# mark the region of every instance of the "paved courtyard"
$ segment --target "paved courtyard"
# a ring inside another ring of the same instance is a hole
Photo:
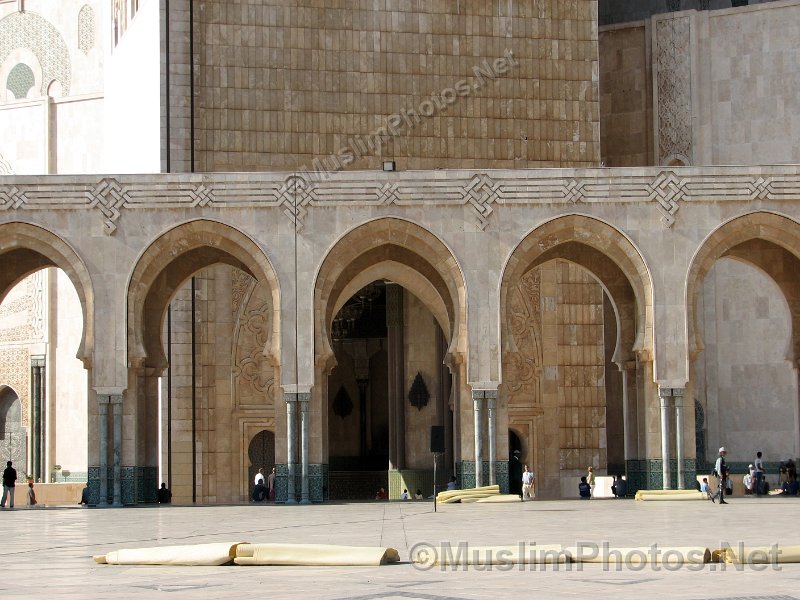
[[[510,570],[478,568],[421,570],[408,562],[409,552],[417,543],[428,543],[439,549],[442,542],[490,545],[603,542],[616,546],[717,546],[721,542],[752,545],[800,544],[800,500],[779,498],[735,498],[724,508],[707,502],[547,501],[499,505],[445,505],[436,514],[428,502],[331,504],[307,506],[181,506],[108,509],[55,508],[3,510],[0,514],[2,576],[0,593],[3,597],[100,598],[149,598],[169,592],[169,598],[413,598],[426,600],[488,598],[646,598],[657,592],[669,598],[744,598],[775,599],[800,598],[800,564],[741,569],[708,564],[700,570],[686,566],[674,571],[647,566],[640,571],[604,569],[602,565],[560,566],[526,566]],[[214,541],[287,542],[393,546],[399,550],[402,564],[374,568],[224,567],[136,567],[96,565],[90,556],[119,548],[198,543]]]

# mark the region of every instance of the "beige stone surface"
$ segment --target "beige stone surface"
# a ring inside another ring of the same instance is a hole
[[[205,171],[249,171],[305,168],[319,170],[316,164],[334,165],[343,155],[356,154],[344,168],[381,168],[381,160],[394,159],[400,169],[461,167],[591,166],[599,162],[599,135],[596,0],[583,0],[488,4],[481,2],[409,4],[395,1],[378,6],[371,2],[285,3],[272,2],[257,7],[240,2],[206,0],[196,7],[197,97],[197,167]],[[401,135],[384,141],[381,148],[360,157],[359,142],[372,143],[371,133],[392,124],[391,115],[412,114],[399,128]],[[520,64],[483,84],[473,70],[494,64],[509,49]],[[431,98],[450,98],[453,89],[464,89],[441,108],[430,108]],[[418,120],[411,111],[432,115]]]
[[[147,598],[166,593],[175,598],[248,596],[255,587],[269,587],[271,595],[286,598],[318,597],[322,599],[416,597],[432,600],[513,597],[523,588],[546,598],[574,598],[576,594],[631,599],[657,595],[684,600],[707,598],[711,588],[721,597],[794,597],[800,575],[798,564],[779,564],[775,568],[722,566],[619,568],[597,564],[555,569],[553,565],[506,569],[470,568],[421,570],[406,561],[420,542],[439,551],[448,543],[455,554],[460,542],[468,547],[527,544],[608,544],[612,547],[668,547],[697,546],[715,548],[722,543],[747,546],[794,545],[796,533],[784,525],[798,518],[800,506],[789,499],[771,498],[760,501],[734,497],[726,508],[706,502],[563,501],[503,504],[442,505],[435,514],[429,503],[365,503],[311,507],[239,506],[178,506],[113,510],[73,509],[4,511],[2,517],[9,541],[3,557],[9,569],[18,575],[5,583],[7,597],[42,598],[84,598],[88,587],[110,598]],[[247,537],[250,542],[340,544],[363,546],[389,546],[399,549],[400,564],[373,568],[223,567],[120,567],[96,564],[91,557],[125,547],[130,548],[219,542]],[[57,586],[35,586],[45,562]],[[754,520],[764,521],[758,529],[751,526]],[[697,526],[713,520],[714,528]],[[30,531],[47,530],[47,537]]]

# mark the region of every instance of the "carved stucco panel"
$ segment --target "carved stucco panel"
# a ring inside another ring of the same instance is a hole
[[[656,21],[655,34],[655,66],[657,114],[658,156],[659,164],[668,164],[677,159],[686,164],[691,164],[692,158],[691,60],[691,21],[689,16],[672,18],[663,18]]]

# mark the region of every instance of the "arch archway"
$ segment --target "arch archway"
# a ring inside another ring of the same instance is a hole
[[[27,460],[27,438],[25,429],[22,423],[22,403],[20,397],[12,387],[0,384],[0,456],[8,458],[3,458],[4,464],[6,460],[11,460],[18,470],[25,471]]]
[[[407,489],[427,488],[429,455],[427,438],[429,425],[444,425],[450,436],[445,468],[441,474],[443,484],[452,473],[455,453],[453,415],[458,409],[460,372],[466,347],[466,294],[463,274],[452,252],[439,238],[420,226],[400,218],[383,218],[360,225],[338,239],[326,256],[317,275],[315,291],[315,378],[323,384],[315,387],[314,401],[319,403],[324,431],[319,450],[324,462],[331,460],[329,427],[344,427],[349,416],[331,416],[343,410],[329,404],[337,398],[342,406],[353,403],[353,419],[363,419],[366,411],[377,420],[360,426],[360,438],[384,439],[388,427],[388,463],[381,476],[385,479],[387,466],[390,474],[390,494],[394,493],[393,472],[400,472]],[[371,333],[370,342],[354,344],[352,340],[342,340],[340,328],[333,327],[343,309],[352,309],[354,298],[377,293],[381,306],[379,319],[384,320],[382,333]],[[431,393],[431,406],[421,404],[412,410],[407,407],[409,391],[418,375]],[[406,333],[403,324],[387,325],[395,306],[406,306],[401,318],[416,319],[423,313],[431,315],[415,332]],[[403,353],[410,345],[409,338],[404,336],[427,336],[417,364]],[[371,443],[362,439],[358,463],[373,465],[377,456],[363,457]],[[388,390],[375,390],[375,382],[387,379]],[[331,488],[332,498],[337,492],[332,472]],[[329,383],[328,377],[338,364],[339,370]],[[423,438],[425,465],[420,464]],[[380,487],[377,471],[376,480],[369,485]],[[411,421],[407,427],[403,420],[406,413]],[[336,329],[337,341],[331,338]],[[449,372],[443,362],[451,367]]]
[[[91,365],[94,342],[94,295],[92,283],[84,261],[68,243],[57,235],[41,227],[21,222],[12,222],[0,225],[0,261],[5,266],[0,272],[0,303],[14,286],[31,273],[47,267],[57,267],[65,272],[78,294],[83,318],[83,328],[80,344],[76,355],[88,369]]]
[[[686,282],[687,321],[690,356],[690,377],[697,392],[696,398],[705,418],[704,429],[698,432],[706,442],[705,455],[696,457],[701,465],[714,459],[713,449],[720,445],[730,446],[729,458],[737,469],[746,468],[756,449],[763,449],[766,460],[775,462],[800,453],[800,403],[797,378],[800,341],[800,222],[775,213],[758,211],[736,217],[722,224],[703,241],[692,260]]]
[[[639,251],[622,232],[599,220],[581,215],[570,215],[552,220],[531,231],[512,252],[501,280],[500,309],[503,358],[503,382],[500,396],[507,400],[508,422],[527,433],[528,461],[537,473],[539,488],[544,496],[560,496],[587,465],[604,470],[611,464],[616,469],[643,450],[633,443],[639,417],[635,381],[649,378],[642,364],[652,360],[652,285],[648,269]]]
[[[251,486],[246,445],[231,454],[226,448],[239,448],[253,420],[274,420],[273,369],[279,369],[280,293],[277,276],[265,251],[244,232],[220,222],[203,219],[186,222],[161,234],[144,251],[132,269],[127,293],[129,379],[126,401],[136,417],[135,443],[123,450],[127,462],[148,470],[165,463],[173,480],[172,490],[175,501],[232,501]],[[163,439],[170,436],[172,452],[158,455],[159,430]],[[160,398],[170,397],[174,414],[167,411],[163,402],[160,415],[156,409]],[[225,470],[213,467],[223,454],[231,464]],[[176,370],[173,374],[166,350],[169,344]],[[169,308],[177,298],[177,308]],[[219,370],[228,367],[229,375]]]

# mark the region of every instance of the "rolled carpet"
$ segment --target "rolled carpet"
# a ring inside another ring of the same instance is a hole
[[[502,494],[498,495],[495,495],[475,500],[476,503],[509,503],[516,502],[518,503],[522,501],[519,496],[515,494]]]
[[[722,562],[736,564],[763,564],[796,563],[800,562],[800,545],[784,546],[776,545],[772,546],[752,547],[745,547],[741,545],[735,547],[730,546],[714,551],[714,555],[718,562]]]
[[[710,549],[702,547],[661,547],[657,546],[641,547],[622,547],[616,548],[605,545],[588,544],[579,546],[570,547],[565,550],[576,563],[593,563],[621,565],[629,566],[647,564],[666,564],[670,565],[693,564],[705,564],[711,562],[712,556]]]
[[[123,549],[92,557],[98,564],[132,565],[171,565],[194,566],[217,566],[231,563],[236,555],[236,548],[244,542],[226,542],[222,543],[216,543],[131,549]]]
[[[410,562],[430,566],[504,565],[527,564],[558,564],[572,562],[571,557],[567,551],[563,550],[561,545],[537,545],[521,544],[510,546],[473,546],[466,544],[461,544],[455,547],[444,543],[439,549],[434,545],[425,544],[414,549],[410,557]]]
[[[264,544],[240,544],[236,549],[235,564],[240,565],[322,566],[378,566],[400,561],[397,550],[393,548],[310,544],[284,544],[266,543]]]
[[[703,492],[699,492],[694,490],[640,490],[636,492],[635,499],[638,501],[676,501],[703,500],[707,500],[707,494]]]

